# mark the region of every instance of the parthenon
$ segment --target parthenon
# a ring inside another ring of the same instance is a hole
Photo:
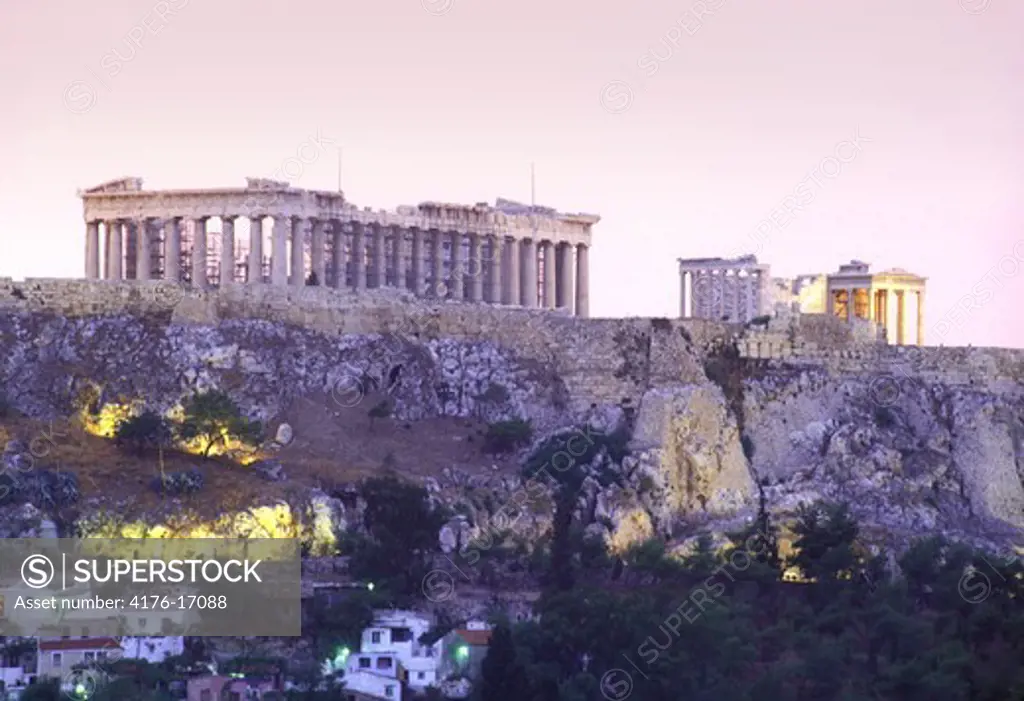
[[[347,202],[342,192],[303,190],[282,181],[248,178],[245,188],[145,190],[139,177],[117,179],[82,192],[85,226],[85,277],[92,279],[176,280],[200,288],[237,284],[303,285],[314,284],[353,289],[392,287],[439,299],[568,310],[581,318],[589,316],[589,254],[592,227],[601,220],[597,215],[560,213],[553,209],[504,200],[470,205],[427,202],[390,211],[359,208]],[[236,236],[235,223],[247,219],[248,234]]]

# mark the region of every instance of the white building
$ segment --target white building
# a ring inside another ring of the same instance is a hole
[[[432,628],[433,618],[414,612],[393,610],[375,612],[374,623],[362,632],[359,652],[350,654],[343,660],[346,691],[384,699],[400,699],[403,682],[413,691],[422,691],[431,686],[440,686],[439,672],[443,643],[440,639],[431,645],[422,645],[418,639]]]
[[[360,695],[396,701],[401,701],[403,679],[406,673],[394,652],[378,653],[369,653],[359,652],[348,657],[344,678],[344,693],[351,695]]]
[[[120,638],[124,658],[141,659],[154,664],[160,663],[169,657],[184,654],[184,637],[180,636],[154,637],[130,636]]]

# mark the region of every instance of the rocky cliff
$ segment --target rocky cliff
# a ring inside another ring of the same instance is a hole
[[[450,552],[494,534],[535,543],[550,523],[550,487],[542,480],[524,480],[520,467],[532,459],[549,471],[582,462],[587,475],[579,496],[579,516],[617,549],[655,533],[683,542],[701,529],[731,529],[752,515],[762,490],[771,509],[786,516],[801,502],[824,498],[850,500],[872,538],[898,545],[910,537],[939,532],[1002,550],[1024,541],[1024,352],[995,349],[893,349],[833,318],[775,319],[764,329],[665,319],[579,320],[554,313],[418,300],[385,293],[351,293],[318,289],[237,288],[201,294],[166,285],[69,281],[0,281],[0,389],[10,410],[37,422],[78,415],[95,424],[141,405],[172,412],[194,390],[225,388],[249,415],[274,427],[287,422],[288,445],[272,458],[282,467],[246,493],[270,507],[286,502],[300,521],[311,516],[295,511],[297,493],[322,497],[324,490],[387,463],[417,480],[461,514],[440,536]],[[479,451],[479,427],[511,418],[531,421],[537,439],[519,455],[494,458]],[[125,510],[132,497],[113,488],[133,479],[112,469],[106,481],[89,494],[81,519]],[[5,467],[16,472],[33,437],[8,420]],[[380,428],[365,416],[380,396],[390,397],[391,415]],[[327,519],[345,519],[346,505],[328,499]],[[146,514],[144,508],[130,517],[161,524],[167,512]],[[624,451],[595,436],[629,435]],[[564,451],[552,450],[551,436],[562,436]],[[223,510],[243,508],[224,495]]]

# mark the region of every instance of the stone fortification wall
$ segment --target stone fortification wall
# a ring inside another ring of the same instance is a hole
[[[216,323],[220,320],[255,318],[295,325],[328,334],[396,334],[415,339],[447,338],[472,341],[489,341],[514,350],[520,357],[552,369],[565,383],[573,407],[587,409],[591,403],[621,403],[625,398],[637,403],[645,388],[660,384],[706,382],[700,360],[700,346],[690,340],[690,330],[703,342],[725,332],[724,326],[683,324],[677,321],[642,319],[581,319],[558,312],[427,300],[387,289],[357,292],[319,287],[280,287],[265,285],[238,285],[204,293],[160,281],[115,283],[106,281],[32,279],[21,281],[0,278],[0,310],[49,312],[69,317],[126,314],[161,317],[174,323]]]
[[[75,279],[29,279],[22,282],[0,277],[0,310],[48,312],[69,316],[125,314],[156,315],[181,323],[215,323],[220,319],[256,318],[283,322],[326,333],[351,334],[395,333],[410,336],[490,341],[514,349],[522,357],[549,365],[564,379],[573,402],[619,402],[627,397],[636,400],[645,387],[662,384],[705,382],[699,356],[716,345],[735,343],[741,357],[794,364],[823,365],[834,372],[884,372],[955,384],[1018,382],[1024,377],[1024,351],[1011,349],[889,346],[873,338],[875,330],[870,324],[849,324],[835,316],[802,314],[773,320],[766,329],[698,319],[580,319],[557,312],[475,304],[430,301],[386,289],[356,292],[316,287],[233,286],[218,291],[198,292],[160,281],[121,283]]]

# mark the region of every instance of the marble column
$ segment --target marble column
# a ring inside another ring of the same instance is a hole
[[[688,282],[688,271],[684,269],[680,273],[680,286],[681,290],[680,297],[680,318],[688,318],[689,316],[687,311],[689,295]]]
[[[905,308],[905,292],[902,290],[896,290],[897,299],[896,340],[897,345],[905,345],[905,327],[906,323]]]
[[[332,265],[334,278],[331,282],[332,287],[336,289],[345,289],[347,286],[347,272],[346,249],[347,238],[343,223],[338,220],[332,220],[331,224],[332,234]]]
[[[179,219],[172,217],[164,221],[164,279],[178,283],[181,279],[181,235]]]
[[[352,224],[353,230],[351,255],[350,262],[352,273],[353,288],[358,291],[366,290],[367,286],[367,281],[365,231],[364,224],[357,222]]]
[[[558,269],[557,300],[557,307],[567,309],[572,313],[574,292],[573,275],[573,248],[571,244],[565,243],[558,243],[558,258],[555,265]]]
[[[100,257],[99,244],[100,246],[99,227],[98,222],[87,222],[86,231],[85,274],[86,278],[91,279],[99,279],[100,268],[99,267]]]
[[[219,275],[219,286],[223,288],[234,283],[235,269],[235,217],[221,216],[221,251]]]
[[[451,246],[451,251],[450,298],[459,301],[464,301],[465,295],[465,289],[464,285],[465,271],[464,261],[462,259],[462,233],[457,231],[450,232]]]
[[[392,227],[392,267],[394,279],[394,286],[400,290],[405,290],[407,286],[406,281],[406,272],[405,263],[407,246],[405,229],[400,227]]]
[[[489,255],[488,268],[488,297],[487,301],[493,304],[502,304],[503,284],[502,286],[503,238],[496,235],[490,235],[488,238]]]
[[[855,288],[847,288],[846,291],[847,304],[846,313],[846,320],[851,323],[855,317]]]
[[[248,262],[248,267],[247,284],[259,284],[263,283],[263,217],[257,216],[255,217],[250,217],[250,246]]]
[[[479,234],[474,233],[470,235],[470,261],[468,267],[470,282],[469,298],[471,302],[479,303],[483,301],[483,287],[484,265],[482,258],[482,242]]]
[[[107,229],[109,233],[107,257],[107,279],[116,280],[121,280],[123,275],[123,269],[122,265],[123,259],[123,224],[118,221],[112,221],[107,223]]]
[[[287,242],[290,233],[291,223],[290,216],[275,216],[273,222],[271,248],[271,284],[275,286],[288,286],[288,277]]]
[[[756,273],[752,273],[747,276],[745,283],[746,289],[746,303],[747,315],[746,320],[750,320],[758,316],[760,312],[757,302]]]
[[[425,293],[424,247],[424,233],[420,228],[411,227],[412,241],[411,268],[414,294],[419,296]]]
[[[554,309],[556,305],[555,294],[556,284],[555,250],[552,241],[543,241],[541,245],[544,262],[544,283],[543,304],[546,309]]]
[[[301,287],[305,285],[305,252],[306,230],[306,218],[296,217],[291,219],[291,262],[289,280],[289,284],[294,287]]]
[[[578,244],[576,248],[576,271],[577,275],[576,284],[576,316],[582,318],[589,318],[589,247],[584,244]]]
[[[386,233],[382,226],[378,223],[371,224],[372,236],[372,262],[373,268],[372,283],[372,287],[377,288],[385,287],[386,283],[386,258],[385,237]]]
[[[503,297],[503,303],[511,305],[521,305],[521,278],[520,267],[521,257],[519,240],[512,238],[507,238],[504,247],[507,263],[505,279],[505,289]]]
[[[536,243],[534,239],[524,239],[521,243],[521,304],[526,307],[534,308],[538,306],[537,256]]]
[[[436,229],[430,229],[430,244],[431,268],[430,270],[429,297],[442,298],[447,297],[447,288],[444,284],[444,266],[443,239],[440,231]]]
[[[192,280],[193,286],[202,289],[208,287],[207,254],[207,219],[202,217],[193,218]]]
[[[325,253],[326,253],[325,221],[321,219],[314,219],[312,222],[311,245],[311,272],[315,277],[318,286],[327,286]]]
[[[136,225],[136,246],[135,279],[140,280],[151,280],[151,275],[152,246],[151,241],[149,222],[148,218],[140,218]]]
[[[924,317],[924,300],[925,296],[924,291],[916,291],[917,299],[917,327],[916,334],[918,347],[924,345],[925,324]]]
[[[746,317],[743,308],[743,284],[744,278],[741,276],[742,270],[733,270],[730,278],[732,282],[732,303],[730,311],[730,321],[735,323],[745,321]]]

